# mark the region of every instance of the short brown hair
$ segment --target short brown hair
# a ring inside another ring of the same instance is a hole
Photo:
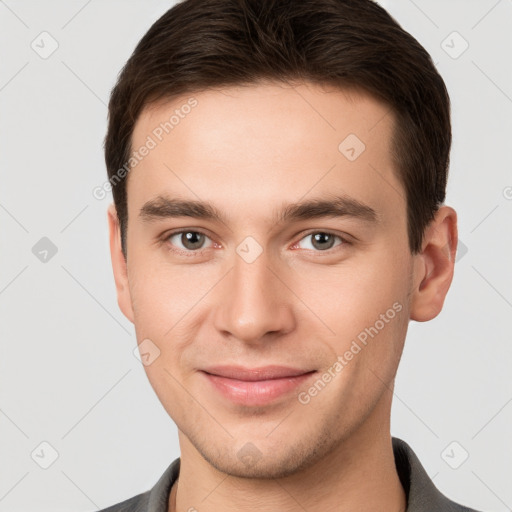
[[[154,102],[217,87],[255,83],[261,80],[299,81],[361,89],[387,104],[397,120],[392,139],[393,159],[398,177],[406,192],[409,245],[413,254],[421,250],[424,230],[445,198],[451,140],[450,102],[447,90],[427,51],[382,8],[372,0],[185,0],[175,5],[156,21],[140,41],[122,70],[110,96],[108,129],[105,140],[105,160],[120,223],[123,251],[126,258],[127,197],[126,192],[126,171],[120,180],[118,172],[130,159],[132,134],[138,117],[143,109]]]

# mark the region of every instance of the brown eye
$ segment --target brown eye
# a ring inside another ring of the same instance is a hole
[[[205,241],[209,240],[207,236],[202,233],[195,231],[182,231],[170,235],[168,239],[171,244],[176,246],[180,249],[188,251],[193,251],[204,248]]]
[[[326,233],[317,233],[312,235],[312,245],[316,248],[320,250],[324,250],[329,249],[333,246],[335,239],[333,235]]]
[[[346,241],[341,237],[332,233],[319,231],[311,233],[305,236],[298,244],[300,248],[310,249],[318,251],[325,251],[330,249]],[[303,245],[302,246],[302,242],[310,240],[310,242]]]

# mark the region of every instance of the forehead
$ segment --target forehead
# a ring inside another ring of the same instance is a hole
[[[141,113],[135,125],[132,140],[135,146],[148,134],[155,132],[156,137],[172,138],[177,142],[184,142],[179,134],[189,136],[192,129],[203,138],[208,132],[208,140],[212,142],[217,134],[221,137],[228,135],[233,139],[257,133],[259,138],[265,134],[274,139],[279,125],[287,127],[282,135],[282,143],[286,132],[289,140],[294,135],[310,137],[312,142],[316,142],[317,136],[323,139],[330,131],[332,136],[326,143],[340,139],[347,130],[353,130],[366,142],[375,142],[375,136],[390,134],[394,119],[394,114],[388,105],[362,90],[352,88],[338,88],[306,82],[292,85],[272,82],[232,86],[219,89],[210,89],[150,104]]]
[[[167,191],[179,196],[225,200],[222,207],[247,205],[248,199],[258,203],[296,200],[308,193],[320,194],[334,191],[347,193],[378,208],[391,202],[403,210],[404,202],[403,191],[395,171],[391,155],[391,139],[395,120],[391,109],[384,103],[361,91],[321,86],[309,83],[290,85],[270,83],[264,84],[227,87],[219,90],[207,90],[151,105],[144,110],[137,121],[132,138],[132,152],[149,143],[152,147],[130,172],[127,186],[129,200],[140,206],[143,201]]]

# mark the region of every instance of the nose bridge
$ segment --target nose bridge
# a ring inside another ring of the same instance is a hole
[[[266,253],[261,253],[254,259],[245,257],[237,251],[233,261],[233,267],[224,281],[222,292],[222,299],[218,302],[217,328],[225,333],[229,333],[236,338],[247,342],[259,340],[269,333],[288,332],[293,326],[293,315],[290,302],[283,284],[275,275],[270,267],[271,263]]]

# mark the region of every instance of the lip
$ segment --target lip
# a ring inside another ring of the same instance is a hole
[[[297,387],[314,374],[316,370],[307,370],[274,365],[257,368],[246,368],[238,366],[223,366],[211,367],[202,371],[215,390],[234,403],[242,405],[259,406],[268,404],[278,398],[289,394]]]
[[[310,372],[310,370],[301,369],[276,365],[272,365],[256,368],[247,368],[240,366],[231,366],[226,365],[222,366],[215,366],[203,369],[204,372],[215,375],[232,379],[247,381],[255,381],[294,377]]]

